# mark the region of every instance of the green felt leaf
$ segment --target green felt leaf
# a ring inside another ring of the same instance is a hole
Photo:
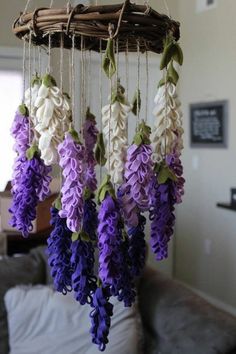
[[[173,59],[180,65],[184,64],[183,63],[183,52],[179,44],[177,43],[175,43],[175,50],[173,55]]]
[[[80,241],[89,242],[91,241],[89,236],[86,232],[82,230],[82,231],[79,232],[79,238],[82,240]]]
[[[179,76],[173,64],[173,60],[171,60],[171,61],[168,68],[167,73],[167,81],[169,81],[173,83],[175,85],[176,85],[179,79]]]
[[[86,200],[90,199],[93,194],[91,190],[87,187],[84,189],[83,196],[84,196],[84,200]]]
[[[49,74],[47,74],[43,77],[42,82],[45,86],[49,88],[55,86],[56,86],[56,82],[54,78]]]
[[[86,115],[86,119],[93,121],[95,121],[96,118],[94,114],[91,113],[90,108],[91,107],[87,107]]]
[[[54,202],[53,201],[53,205],[59,212],[62,208],[61,199],[61,195],[60,193]]]
[[[135,92],[132,102],[132,107],[133,105],[132,112],[133,114],[137,116],[140,111],[141,107],[141,92],[138,88]]]
[[[159,171],[158,176],[158,182],[159,184],[163,184],[166,183],[168,179],[170,179],[174,181],[177,181],[177,178],[171,169],[164,163],[163,163]]]
[[[33,77],[31,82],[31,86],[34,87],[34,85],[41,85],[42,81],[42,79],[38,76],[37,72]]]
[[[98,202],[100,205],[105,198],[108,193],[113,199],[116,199],[115,191],[113,186],[110,180],[110,175],[107,175],[103,180],[99,189],[98,188],[97,197]]]
[[[152,143],[150,141],[151,128],[143,121],[139,124],[137,131],[137,132],[134,137],[133,142],[135,145],[139,146],[142,144],[148,144]]]
[[[76,130],[72,127],[73,128],[70,128],[68,132],[69,132],[69,133],[72,137],[75,142],[80,144],[81,143],[79,137],[79,136]]]
[[[31,147],[27,149],[26,154],[26,156],[28,160],[32,160],[35,156],[35,155],[39,154],[39,151],[37,146],[36,145],[32,145]]]
[[[120,84],[120,80],[118,80],[117,85],[116,83],[112,89],[111,100],[111,104],[116,103],[114,102],[118,102],[124,104],[125,104],[125,91],[124,87]]]
[[[23,116],[28,117],[29,117],[29,111],[26,105],[25,104],[21,104],[18,108],[19,113]]]
[[[72,238],[71,236],[72,242],[73,242],[77,241],[79,238],[79,233],[75,232],[73,233],[72,234]]]
[[[172,58],[174,51],[173,42],[171,42],[165,45],[163,53],[161,59],[160,66],[160,70],[162,70],[167,67],[169,63]]]
[[[116,65],[114,49],[114,43],[113,39],[110,38],[107,43],[107,45],[105,53],[103,59],[103,64],[102,62],[103,69],[106,74],[108,78],[111,78],[114,74],[116,71]]]
[[[95,158],[98,164],[102,166],[104,166],[106,162],[105,151],[104,139],[103,138],[103,133],[99,133],[97,137],[97,141],[95,149]]]

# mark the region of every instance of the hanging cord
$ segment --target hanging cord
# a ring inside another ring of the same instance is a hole
[[[41,72],[41,64],[42,56],[41,47],[39,46],[37,47],[38,51],[38,73],[40,78],[41,76],[42,73]]]
[[[82,134],[82,128],[84,117],[84,57],[83,53],[84,43],[83,45],[84,40],[83,35],[81,35],[81,39],[80,58],[80,95],[80,130]]]
[[[145,122],[147,122],[148,116],[148,102],[149,94],[148,96],[149,90],[149,60],[148,51],[146,51],[146,100],[145,117]]]
[[[25,8],[22,14],[23,15],[25,15],[28,9],[29,5],[31,1],[32,0],[27,0]]]
[[[129,52],[129,47],[128,38],[126,42],[125,60],[125,64],[126,80],[126,94],[127,100],[129,103],[129,56],[128,58]],[[128,137],[128,130],[129,126],[128,124],[128,120],[127,118],[126,124],[127,134],[127,139]]]
[[[50,2],[50,6],[48,7],[52,8],[54,1],[55,0],[51,0]]]
[[[48,74],[51,73],[51,33],[49,33],[48,36],[48,63],[47,72]]]
[[[63,91],[63,72],[64,56],[64,36],[63,32],[61,32],[60,43],[60,89],[62,93]]]
[[[87,82],[88,73],[87,68],[88,70],[87,59],[87,52],[84,46],[83,55],[84,69],[84,73],[83,75],[84,81],[83,85],[84,89],[84,117],[85,119],[85,115],[87,107],[87,94],[88,80]]]
[[[87,78],[88,84],[87,83],[88,91],[88,105],[90,108],[91,104],[91,90],[92,90],[91,86],[91,82],[92,68],[91,64],[92,60],[92,53],[90,49],[89,53],[88,70],[88,80]]]
[[[102,87],[103,70],[102,65],[103,61],[102,44],[102,40],[100,39],[99,47],[100,55],[100,67],[99,84],[99,90],[100,108],[100,124],[99,129],[101,134],[102,132],[102,117],[103,99],[103,85]],[[99,171],[100,185],[102,182],[102,167],[100,163],[99,167]]]
[[[171,19],[170,11],[166,0],[162,0],[164,1],[164,5],[166,9],[168,17],[170,17]]]
[[[164,137],[165,151],[163,159],[165,159],[167,154],[167,136],[166,132],[167,128],[167,108],[168,110],[167,103],[167,69],[165,69],[165,126]]]
[[[24,103],[25,99],[26,82],[26,40],[24,36],[23,38],[23,65],[22,69],[23,77],[23,87],[22,100],[22,104]]]
[[[140,84],[140,41],[138,38],[137,43],[137,62],[138,60],[137,67],[137,72],[138,70],[137,77],[137,88],[138,92],[137,99],[137,123],[136,127],[139,125],[140,121],[140,110],[139,108],[140,104],[139,100]]]
[[[72,120],[74,127],[75,125],[75,35],[73,32],[72,39],[72,45],[71,62],[71,87],[72,91],[71,95],[72,107]]]
[[[117,88],[118,90],[119,74],[119,63],[120,65],[119,60],[119,40],[117,36],[116,43],[116,82]]]
[[[28,59],[29,63],[28,68],[28,81],[30,94],[29,107],[28,106],[29,112],[29,120],[28,118],[29,124],[29,146],[31,143],[31,117],[32,101],[32,94],[31,77],[31,69],[32,71],[31,62],[31,52],[32,38],[32,34],[31,30],[29,35],[28,52]]]
[[[33,71],[35,75],[37,74],[36,59],[36,48],[34,45],[33,50]]]

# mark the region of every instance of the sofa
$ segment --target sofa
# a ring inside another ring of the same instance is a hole
[[[146,267],[137,285],[138,303],[135,311],[139,314],[134,321],[141,321],[138,334],[139,349],[135,349],[137,353],[154,354],[236,354],[236,318],[214,307],[178,282],[168,278],[156,270]],[[39,247],[20,257],[4,257],[0,261],[0,354],[9,354],[9,334],[7,318],[8,314],[5,306],[4,297],[9,290],[19,284],[32,285],[36,286],[37,284],[50,285],[52,281],[50,276],[44,247]],[[119,330],[116,334],[117,345],[120,350],[115,351],[114,347],[108,345],[105,353],[130,354],[135,353],[133,345],[132,353],[122,348],[123,339],[119,344]],[[124,325],[125,321],[114,318],[115,324]],[[93,353],[92,349],[87,351],[83,350],[77,351],[77,354]],[[44,352],[32,350],[28,353],[44,354]],[[73,353],[68,351],[63,354]]]

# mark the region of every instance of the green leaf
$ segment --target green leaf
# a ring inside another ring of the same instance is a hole
[[[97,143],[95,149],[95,158],[97,162],[100,166],[104,166],[106,162],[105,152],[105,148],[103,136],[103,133],[99,133],[97,137]]]
[[[54,202],[53,201],[53,205],[59,212],[62,208],[61,199],[61,195],[60,193]]]
[[[38,76],[37,72],[32,79],[31,84],[32,87],[34,87],[34,85],[41,85],[42,81],[42,79]]]
[[[171,169],[164,163],[163,163],[159,171],[157,179],[159,184],[162,184],[166,183],[168,179],[170,179],[174,181],[177,181],[177,178]]]
[[[123,104],[125,104],[126,99],[125,98],[125,91],[124,87],[120,84],[120,80],[118,80],[117,85],[116,83],[112,89],[111,100],[111,104],[116,103],[114,102],[119,102]]]
[[[168,68],[167,75],[167,81],[168,81],[172,82],[175,86],[176,85],[179,79],[179,76],[175,68],[174,69],[173,61],[172,59]]]
[[[162,70],[167,67],[172,58],[174,50],[173,43],[174,42],[171,42],[166,45],[165,45],[161,60],[160,65],[160,70]]]
[[[56,82],[54,78],[49,74],[47,74],[43,77],[42,82],[44,85],[45,86],[49,88],[55,86],[56,86]]]
[[[86,200],[90,199],[93,194],[91,190],[87,187],[85,187],[83,194],[84,200]]]
[[[87,107],[86,115],[86,119],[93,121],[95,121],[96,118],[95,115],[92,114],[90,110],[90,107]]]
[[[139,89],[138,88],[135,92],[132,102],[133,107],[132,109],[132,113],[137,116],[140,111],[141,107],[141,93]]]
[[[111,78],[114,74],[116,71],[116,66],[114,48],[114,44],[113,39],[110,38],[107,43],[106,51],[105,52],[102,65],[105,72],[108,78]]]
[[[175,51],[173,57],[174,60],[181,66],[183,63],[183,52],[179,44],[177,43],[175,43]]]
[[[32,160],[35,156],[35,155],[39,154],[39,151],[37,146],[36,145],[32,145],[31,147],[27,149],[26,154],[26,156],[28,160]]]
[[[71,236],[72,242],[73,242],[77,241],[79,238],[79,233],[74,232],[73,234],[72,232],[72,238]]]
[[[142,144],[148,144],[152,143],[150,141],[151,128],[143,121],[139,124],[137,132],[134,137],[133,142],[135,145],[139,146]]]
[[[97,199],[99,204],[101,204],[104,199],[105,199],[107,194],[108,194],[114,199],[116,199],[115,192],[115,191],[112,184],[110,180],[110,175],[107,175],[104,179],[97,193]]]
[[[81,144],[79,137],[79,136],[76,130],[72,127],[73,128],[68,129],[70,130],[68,131],[71,136],[76,143]]]
[[[26,105],[25,104],[21,104],[18,108],[19,113],[23,116],[28,117],[29,117],[29,111]]]
[[[82,230],[82,231],[79,232],[79,238],[82,240],[80,241],[89,242],[91,241],[89,236],[86,232]]]

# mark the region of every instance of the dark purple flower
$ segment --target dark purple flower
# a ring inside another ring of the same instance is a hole
[[[152,249],[155,255],[157,260],[161,260],[168,257],[168,243],[173,233],[173,229],[175,220],[174,210],[175,210],[174,206],[176,202],[176,199],[174,182],[170,178],[164,183],[159,185],[155,176],[152,182],[152,189],[150,214],[151,226],[151,237],[150,241]]]
[[[84,183],[84,149],[83,145],[79,142],[77,133],[74,131],[67,133],[63,142],[59,145],[58,150],[60,158],[60,165],[63,171],[64,180],[62,189],[61,190],[62,196],[61,200],[62,208],[59,213],[61,217],[66,218],[68,228],[73,232],[79,232],[82,223],[84,198],[83,199]]]
[[[33,158],[24,162],[22,168],[20,180],[18,182],[18,186],[16,191],[13,191],[13,198],[11,207],[9,211],[12,215],[10,222],[12,226],[17,228],[17,230],[21,231],[23,236],[26,237],[30,234],[29,233],[33,228],[32,222],[36,217],[36,207],[39,200],[38,190],[41,188],[42,182],[42,177],[40,173],[41,162],[38,157],[33,157]]]
[[[72,280],[72,287],[75,293],[75,299],[80,302],[81,306],[87,303],[91,303],[92,299],[92,295],[96,288],[96,278],[94,275],[94,249],[93,245],[91,241],[84,241],[79,238],[77,241],[72,242],[71,250],[72,254],[71,259],[71,264],[73,269]]]
[[[92,342],[98,345],[100,351],[104,351],[106,348],[106,344],[108,343],[108,339],[109,331],[111,323],[111,317],[113,314],[113,305],[109,302],[110,294],[109,288],[98,287],[95,292],[93,296],[92,306],[94,309],[90,312],[91,322],[92,326],[91,327],[90,332],[92,336]]]
[[[48,263],[51,268],[51,274],[54,280],[54,285],[56,290],[64,294],[71,290],[71,282],[72,270],[70,261],[71,255],[71,242],[72,233],[68,228],[66,224],[66,219],[61,218],[59,215],[59,210],[52,206],[51,211],[51,225],[54,227],[47,241],[48,247],[47,252],[49,257],[48,259]]]
[[[98,217],[99,221],[98,232],[99,263],[99,276],[104,286],[111,286],[116,288],[120,282],[120,278],[122,269],[122,258],[121,251],[122,235],[120,215],[119,206],[117,202],[108,193],[103,201],[102,201]]]
[[[98,131],[96,127],[96,123],[95,116],[91,113],[89,109],[88,108],[86,116],[86,119],[83,126],[83,134],[85,146],[85,161],[86,165],[85,176],[85,183],[88,188],[93,192],[97,189],[97,182],[95,168],[96,162],[94,154],[94,149],[97,139]]]
[[[92,241],[95,241],[97,238],[98,217],[97,213],[96,204],[93,199],[92,196],[88,198],[87,198],[84,203],[83,223],[83,230],[89,237]]]
[[[183,167],[181,162],[180,157],[178,153],[174,152],[173,154],[169,154],[166,158],[166,162],[167,164],[174,173],[177,178],[177,181],[174,182],[175,192],[176,199],[176,203],[179,204],[182,202],[182,197],[184,194],[184,188],[185,180],[183,177]]]
[[[139,277],[145,265],[146,255],[145,231],[146,218],[143,215],[139,214],[139,221],[138,226],[129,228],[128,230],[129,242],[129,248],[130,268],[130,272],[132,277]]]

